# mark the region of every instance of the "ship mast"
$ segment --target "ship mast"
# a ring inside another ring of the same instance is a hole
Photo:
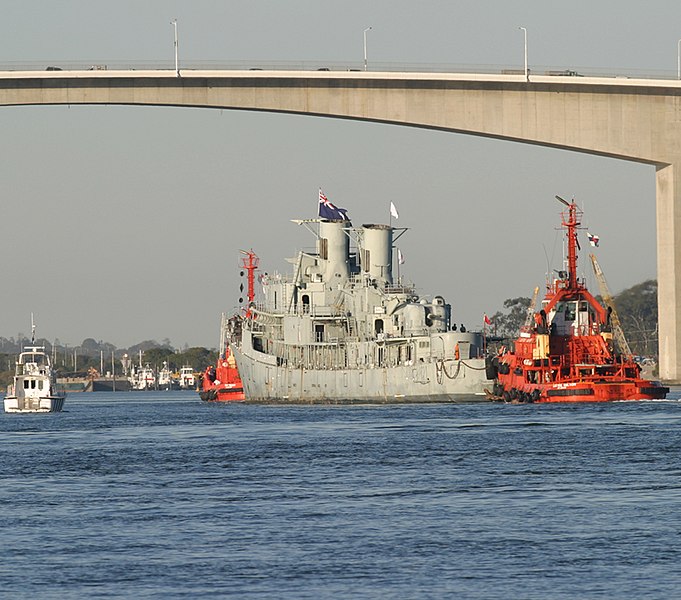
[[[259,265],[259,259],[252,249],[249,251],[241,250],[241,253],[245,255],[242,259],[242,266],[247,272],[247,282],[248,286],[247,291],[247,295],[248,301],[247,316],[250,316],[251,310],[251,304],[253,303],[255,296],[255,276],[254,274]]]
[[[581,223],[578,221],[577,206],[574,200],[569,203],[556,194],[557,199],[568,207],[568,212],[561,213],[562,221],[562,226],[567,229],[568,247],[568,289],[573,290],[577,289],[577,249],[578,245],[577,236],[577,228]]]

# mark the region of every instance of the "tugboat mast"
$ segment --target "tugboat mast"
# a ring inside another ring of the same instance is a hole
[[[567,229],[568,247],[568,290],[575,290],[578,288],[577,277],[577,249],[578,245],[577,236],[577,228],[582,224],[578,221],[577,206],[574,200],[569,203],[556,194],[557,199],[568,207],[568,211],[561,213],[562,225]]]

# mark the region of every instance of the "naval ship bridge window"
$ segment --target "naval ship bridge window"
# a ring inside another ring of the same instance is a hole
[[[383,333],[384,329],[384,324],[383,319],[376,319],[375,322],[375,333],[378,334]]]
[[[38,380],[38,388],[39,390],[43,390],[43,380]]]
[[[30,385],[30,383],[28,379],[26,379],[23,381],[24,387],[24,389],[29,389]]]
[[[324,340],[324,325],[315,325],[315,341],[319,343],[323,342]]]
[[[305,294],[302,297],[303,313],[309,313],[310,311],[310,299],[309,295]]]

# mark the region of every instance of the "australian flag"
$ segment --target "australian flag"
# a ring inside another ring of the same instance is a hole
[[[341,220],[350,221],[350,220],[347,214],[347,209],[337,207],[330,202],[326,196],[325,196],[320,187],[319,192],[319,217],[324,219],[335,220]]]

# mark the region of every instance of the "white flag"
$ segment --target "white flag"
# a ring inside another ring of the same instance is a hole
[[[592,246],[597,247],[599,246],[599,236],[591,234],[587,231],[587,236],[589,241]]]
[[[400,264],[404,264],[405,261],[404,256],[401,252],[401,251],[398,247],[397,251],[398,257],[398,263]]]
[[[393,202],[391,200],[390,207],[390,215],[396,219],[400,218],[397,210]]]

